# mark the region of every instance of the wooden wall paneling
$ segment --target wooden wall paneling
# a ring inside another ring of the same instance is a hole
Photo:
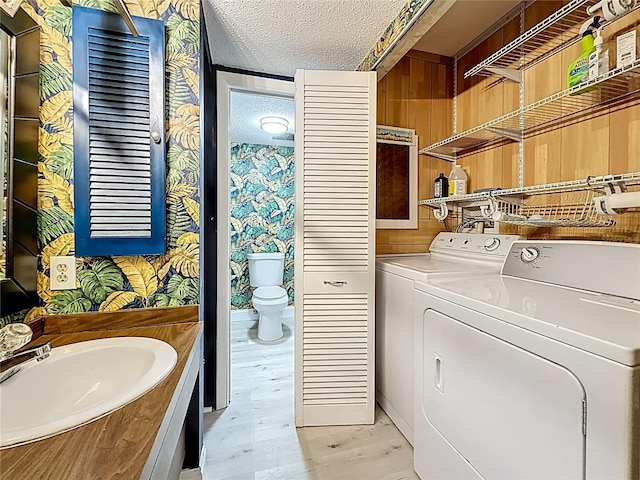
[[[640,10],[637,10],[615,21],[615,23],[603,29],[604,46],[609,48],[609,57],[613,67],[615,67],[616,57],[616,37],[621,34],[625,33],[633,28],[637,29],[640,25]]]
[[[408,115],[408,122],[409,128],[415,129],[419,141],[418,148],[421,149],[430,144],[431,120],[431,98],[432,92],[431,69],[431,63],[422,60],[414,59],[409,59],[409,92]]]
[[[451,60],[445,57],[412,51],[378,83],[378,123],[415,129],[419,139],[419,149],[452,134],[452,89],[453,81]],[[439,231],[444,229],[443,225],[434,219],[429,208],[419,207],[418,229],[410,230],[376,230],[376,254],[427,252],[431,241]],[[419,155],[418,195],[420,199],[431,198],[433,194],[433,180],[442,171],[448,176],[451,168],[450,163],[431,157]]]
[[[379,230],[376,236],[376,255],[394,254],[426,253],[431,242],[439,232],[444,230],[442,223],[435,220],[419,222],[419,230],[397,230],[399,233],[389,237]]]
[[[453,134],[453,69],[451,65],[431,64],[432,75],[431,132],[430,145],[450,136]],[[429,171],[425,181],[427,188],[426,196],[421,198],[433,198],[434,194],[434,181],[440,173],[444,173],[448,178],[451,168],[451,163],[443,160],[432,157],[427,157],[429,164]],[[434,220],[431,208],[423,208],[422,216],[427,219]]]
[[[432,144],[453,135],[453,69],[451,66],[439,64],[431,64],[432,72],[431,78],[432,80],[431,125],[431,136],[429,144]]]
[[[561,180],[562,138],[561,130],[557,129],[525,139],[524,146],[524,186],[557,182]]]
[[[524,74],[525,96],[525,104],[530,104],[562,90],[566,87],[566,69],[567,63],[563,61],[564,54],[553,56],[542,62],[526,70]]]
[[[433,63],[412,58],[411,63],[410,100],[409,117],[410,123],[416,130],[419,142],[418,148],[422,149],[432,143],[432,124],[435,120],[432,105],[434,96]],[[418,199],[432,198],[433,193],[433,185],[432,158],[419,154],[418,163]],[[420,224],[430,219],[430,209],[419,207],[418,212],[418,229],[423,236],[425,226]]]
[[[561,181],[585,178],[590,175],[604,175],[608,173],[609,167],[609,115],[601,115],[593,118],[566,126],[562,128]]]
[[[589,175],[640,171],[640,98],[612,107],[587,110],[575,118],[553,123],[526,138],[524,142],[524,185],[530,185],[585,178]],[[519,86],[512,82],[502,82],[502,95],[493,95],[487,88],[487,79],[463,81],[462,74],[480,58],[492,53],[498,43],[496,33],[458,61],[458,132],[513,110],[519,106]],[[458,160],[469,176],[469,191],[492,186],[515,187],[518,183],[518,143],[512,143],[484,150]],[[616,216],[617,225],[612,228],[520,228],[501,224],[502,233],[520,233],[531,238],[577,238],[640,242],[640,213],[632,213]],[[527,70],[525,74],[525,103],[531,103],[566,88],[568,66],[582,53],[581,44],[577,43]],[[538,1],[525,10],[525,29],[530,28],[562,6],[566,1]],[[605,31],[605,41],[610,51],[612,64],[615,63],[615,37],[621,32],[640,24],[640,10],[617,23],[615,31]],[[529,201],[536,204],[565,203],[572,200],[568,194],[533,196]],[[519,34],[519,19],[514,19],[502,29],[503,43],[507,43]],[[594,103],[603,100],[598,90],[581,94],[580,100],[588,100]],[[568,99],[562,112],[555,111],[551,114],[566,113],[573,99]],[[567,35],[563,40],[571,40]]]
[[[478,158],[478,164],[475,181],[471,185],[468,191],[470,193],[477,189],[486,188],[493,188],[502,186],[503,168],[504,161],[503,156],[503,147],[495,147],[497,148],[488,149],[479,153]]]
[[[434,182],[441,172],[448,178],[452,168],[452,163],[433,157],[425,157],[425,165],[427,165],[427,174],[424,176],[420,186],[419,192],[422,196],[419,195],[419,199],[429,199],[434,197]],[[432,209],[425,209],[429,213]]]
[[[453,65],[453,58],[445,56],[417,50],[410,50],[405,57],[413,59],[423,60],[432,64],[439,64],[451,66]]]
[[[457,132],[461,132],[478,125],[478,86],[481,81],[480,76],[474,76],[464,80],[464,73],[478,63],[479,57],[477,47],[465,55],[458,61],[457,77],[457,86],[458,90],[456,99],[457,103]]]
[[[590,110],[574,119],[551,125],[524,139],[524,185],[531,185],[583,178],[587,175],[640,171],[640,98],[608,109]],[[431,54],[411,52],[385,77],[386,83],[379,90],[378,112],[385,117],[386,124],[416,129],[420,138],[420,149],[453,134],[452,67]],[[519,108],[519,85],[513,82],[480,77],[462,78],[465,71],[520,34],[520,18],[514,18],[499,31],[492,35],[458,61],[457,133]],[[459,162],[469,177],[469,191],[493,186],[514,187],[518,185],[518,143],[509,143],[461,158]],[[570,47],[525,71],[525,103],[530,103],[566,88],[568,67],[582,52],[580,42]],[[585,229],[543,229],[500,226],[503,232],[521,233],[534,238],[582,238],[640,242],[640,213],[630,213],[616,217],[618,224],[615,228]],[[419,212],[419,229],[412,231],[377,231],[378,253],[407,253],[425,251],[434,235],[444,227],[433,218],[431,209],[420,207]],[[419,198],[433,198],[433,180],[442,172],[449,176],[451,164],[432,157],[419,156]],[[525,29],[531,28],[568,1],[539,1],[525,9]],[[640,24],[640,10],[617,22],[616,31],[603,31],[612,63],[615,63],[615,38],[620,32]],[[429,99],[419,98],[419,92],[424,90],[428,76],[430,84]],[[413,106],[429,105],[429,113],[425,119]],[[598,94],[586,93],[579,100],[593,98],[594,102],[599,100]],[[548,202],[554,199],[539,195],[533,202]],[[428,126],[429,134],[422,133]]]
[[[504,95],[502,100],[503,102],[503,112],[506,113],[511,112],[519,108],[519,96],[520,84],[512,81],[505,80],[503,83],[503,89]],[[503,36],[503,45],[507,44],[516,38],[520,35],[520,20],[518,16],[509,22],[502,28]]]
[[[390,124],[415,129],[419,144],[417,148],[422,148],[430,143],[431,133],[431,63],[419,58],[408,57],[404,59],[406,64],[400,67],[400,74],[396,74],[395,78],[408,79],[408,95],[406,99],[406,123],[402,125]],[[413,253],[426,251],[428,233],[424,231],[427,226],[418,221],[418,230],[388,230],[382,235],[376,235],[377,253]],[[418,160],[418,198],[426,198],[429,183],[430,169],[430,163],[426,157],[420,156]]]
[[[559,9],[565,4],[568,3],[568,0],[545,0],[541,1],[537,1],[529,6],[525,11],[525,18],[524,25],[525,31],[533,27]]]
[[[460,158],[458,158],[456,163],[460,165],[467,175],[468,179],[467,186],[467,193],[472,191],[478,186],[476,186],[480,181],[480,175],[478,171],[479,166],[480,152]]]
[[[478,82],[476,88],[478,92],[476,110],[477,108],[477,124],[481,124],[501,116],[505,113],[503,106],[504,90],[504,78],[495,75],[489,77],[477,76]],[[478,59],[483,59],[488,57],[503,46],[503,31],[500,29],[484,41],[477,47],[478,55]]]
[[[377,119],[376,121],[378,125],[387,125],[386,118],[387,87],[388,77],[386,76],[378,81],[377,86],[377,109],[376,113]]]
[[[613,110],[610,116],[610,136],[609,140],[610,158],[610,173],[622,173],[636,171],[640,171],[640,99],[636,99],[631,105],[626,108]]]
[[[609,173],[623,173],[633,171],[640,171],[640,98],[637,97],[625,104],[612,107],[609,114],[610,128],[609,149],[610,153],[609,162]],[[616,56],[616,37],[634,27],[640,36],[640,11],[636,11],[616,21],[615,28],[610,28],[603,31],[605,46],[609,48],[610,65],[615,66]],[[629,87],[635,89],[640,88],[640,78],[629,78]]]
[[[518,164],[519,160],[519,145],[516,143],[511,143],[502,147],[503,155],[502,173],[501,184],[502,188],[513,188],[518,187],[519,177],[519,168]]]
[[[566,75],[568,64],[563,59],[563,55],[554,55],[546,60],[530,68],[525,71],[525,102],[529,104],[546,97],[565,88],[566,82]],[[530,6],[525,11],[525,19],[524,26],[526,31],[531,28],[560,8],[565,1],[548,1],[536,2]],[[535,58],[535,49],[528,53],[527,58]],[[579,53],[572,58],[577,57]]]
[[[409,87],[410,83],[410,59],[404,58],[386,75],[387,81],[385,113],[385,121],[387,125],[406,128],[410,128],[408,120]]]
[[[453,135],[453,66],[431,63],[432,76],[431,131],[429,145]],[[424,182],[426,186],[426,195],[419,198],[434,198],[434,181],[440,173],[444,173],[448,178],[451,170],[451,163],[434,157],[427,157],[429,166],[428,173],[425,177]],[[431,208],[421,207],[421,218],[435,221]],[[438,228],[442,229],[441,223]]]
[[[418,160],[418,200],[422,200],[432,198],[434,189],[433,184],[433,175],[434,161],[433,157],[429,157],[424,155],[419,155]],[[418,213],[418,219],[429,218],[426,214],[430,210],[419,206]]]

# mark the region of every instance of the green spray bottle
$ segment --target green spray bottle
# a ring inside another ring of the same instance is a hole
[[[575,61],[571,63],[568,69],[567,80],[567,86],[570,88],[585,82],[589,81],[589,56],[595,51],[594,40],[594,30],[600,29],[599,16],[595,16],[584,23],[580,29],[582,53]]]

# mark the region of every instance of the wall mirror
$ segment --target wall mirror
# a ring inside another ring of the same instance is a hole
[[[388,126],[377,125],[376,170],[376,229],[416,229],[418,225],[417,205],[418,175],[418,140],[414,130]]]
[[[1,13],[0,51],[0,171],[2,175],[2,212],[0,240],[0,318],[26,311],[37,303],[37,177],[39,112],[40,102],[39,83],[40,29],[22,9],[18,9],[14,17]]]

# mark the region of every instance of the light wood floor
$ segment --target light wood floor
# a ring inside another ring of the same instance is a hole
[[[206,414],[204,418],[205,426],[206,462],[204,471],[206,480],[389,480],[418,479],[413,470],[413,449],[381,409],[376,410],[376,424],[364,426],[295,428],[293,394],[293,318],[285,321],[285,337],[276,344],[264,345],[256,338],[257,322],[232,322],[232,401],[227,409]]]

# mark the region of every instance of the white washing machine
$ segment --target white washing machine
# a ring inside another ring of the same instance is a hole
[[[430,254],[377,256],[376,261],[376,397],[378,402],[407,439],[413,443],[413,299],[414,281],[425,282],[429,279],[463,275],[476,275],[499,270],[512,242],[520,237],[513,235],[493,235],[442,232],[430,243]]]
[[[444,279],[415,284],[415,402],[414,467],[421,479],[578,479],[637,480],[640,476],[640,245],[566,241],[525,241],[513,243],[501,273],[459,279]]]

